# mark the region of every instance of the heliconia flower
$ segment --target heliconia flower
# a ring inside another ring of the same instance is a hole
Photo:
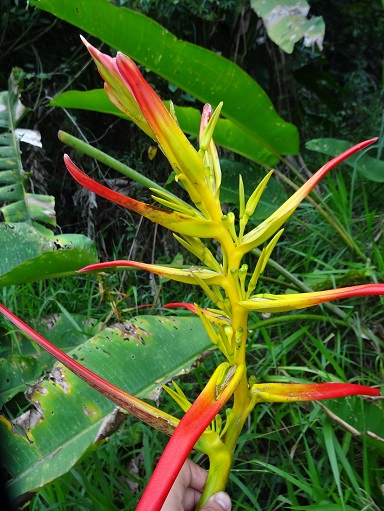
[[[97,271],[114,267],[116,268],[131,267],[142,269],[169,279],[189,284],[198,284],[196,278],[201,279],[212,285],[221,285],[224,279],[224,275],[202,267],[196,267],[192,266],[187,268],[174,268],[170,266],[166,266],[143,263],[129,260],[118,260],[110,262],[96,263],[80,269],[79,272]]]
[[[273,313],[290,311],[313,306],[334,300],[349,298],[359,296],[384,295],[384,284],[366,284],[343,288],[327,290],[315,292],[287,294],[283,295],[261,294],[252,296],[247,300],[239,302],[241,306],[249,310],[257,312],[269,312]]]
[[[206,179],[203,160],[182,131],[174,118],[153,89],[144,78],[136,64],[126,55],[119,53],[113,58],[103,54],[87,42],[83,40],[96,64],[101,75],[106,82],[105,90],[112,103],[131,117],[138,125],[142,129],[156,140],[174,170],[177,177],[183,184],[189,193],[191,198],[198,208],[210,217],[212,213],[216,219],[220,216],[221,210],[217,201],[212,201],[212,194]]]
[[[336,383],[303,384],[301,383],[290,384],[280,383],[272,383],[256,384],[251,387],[250,391],[256,402],[285,402],[304,401],[323,400],[343,397],[355,395],[359,395],[377,397],[381,394],[379,389],[368,387],[362,385],[336,382]]]
[[[149,205],[129,197],[125,196],[98,183],[80,170],[72,161],[68,155],[64,155],[64,161],[67,169],[75,180],[81,185],[100,196],[128,209],[136,212],[152,221],[178,233],[189,236],[196,236],[200,237],[213,238],[224,229],[222,223],[203,218],[203,216],[190,216],[176,211],[172,211]]]
[[[260,224],[249,232],[244,235],[239,250],[244,254],[257,247],[271,237],[283,224],[292,214],[301,202],[328,172],[340,163],[352,155],[377,141],[377,137],[360,143],[348,149],[328,162],[320,169],[280,207],[276,211]]]

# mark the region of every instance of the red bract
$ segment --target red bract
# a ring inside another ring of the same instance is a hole
[[[257,401],[274,402],[286,402],[303,401],[324,400],[349,396],[356,395],[373,396],[375,397],[380,396],[380,390],[356,384],[340,383],[334,383],[304,384],[272,383],[256,384],[251,387],[251,392],[255,397]]]
[[[343,299],[361,296],[384,295],[384,284],[366,284],[343,288],[314,292],[294,294],[278,295],[263,294],[251,296],[248,300],[240,302],[241,305],[251,311],[264,312],[282,312],[295,310],[313,306],[335,300]]]
[[[108,188],[98,183],[81,171],[72,161],[68,155],[64,155],[64,161],[67,169],[74,179],[80,184],[98,195],[111,201],[123,207],[131,210],[145,217],[178,233],[194,236],[213,237],[221,230],[221,225],[201,217],[188,216],[181,213],[149,205],[123,195]]]

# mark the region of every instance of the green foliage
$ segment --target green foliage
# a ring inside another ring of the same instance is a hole
[[[353,398],[346,400],[340,400],[330,401],[325,408],[331,418],[335,420],[354,436],[360,440],[366,448],[375,453],[375,457],[380,458],[384,458],[384,443],[382,426],[384,419],[384,405],[382,400],[377,401],[372,407],[366,402]]]
[[[22,167],[18,134],[22,137],[26,134],[24,130],[17,130],[18,123],[25,112],[25,108],[19,100],[18,87],[15,76],[11,74],[9,81],[9,90],[0,93],[0,185],[0,204],[2,203],[0,210],[6,222],[25,222],[31,224],[35,222],[44,223],[55,226],[54,197],[26,193],[26,174]]]
[[[39,230],[27,223],[5,223],[0,224],[0,286],[7,286],[34,281],[47,278],[55,278],[73,274],[84,265],[97,262],[98,256],[93,242],[85,236],[78,234],[52,235],[42,235]]]
[[[47,379],[40,379],[31,385],[31,378],[37,374],[32,357],[21,360],[19,354],[9,348],[6,359],[1,361],[5,387],[2,391],[3,398],[8,400],[26,383],[32,386],[27,392],[27,399],[33,406],[11,422],[2,417],[0,421],[1,436],[3,440],[1,448],[1,456],[13,479],[9,486],[13,497],[38,489],[66,472],[86,453],[110,435],[125,419],[126,413],[114,411],[114,404],[85,383],[60,364],[54,366]],[[102,330],[95,337],[85,338],[82,332],[72,328],[70,336],[66,330],[66,344],[78,346],[68,352],[71,356],[116,386],[139,397],[156,398],[160,386],[179,374],[188,372],[200,353],[210,348],[211,344],[198,318],[167,318],[163,316],[140,316],[129,322],[119,323]],[[63,325],[56,321],[46,335],[54,340],[62,335]],[[11,363],[18,372],[6,378]],[[19,370],[20,364],[29,366],[30,370],[24,373]],[[156,364],[147,362],[156,360]]]
[[[250,137],[259,154],[256,160],[270,166],[272,160],[276,163],[278,154],[296,154],[298,149],[297,128],[282,120],[276,113],[268,97],[258,84],[233,63],[212,52],[177,39],[164,28],[152,20],[132,10],[116,7],[106,0],[98,0],[92,3],[92,9],[89,9],[87,0],[76,1],[72,0],[61,1],[43,0],[33,4],[78,27],[99,38],[104,42],[128,55],[136,61],[202,101],[217,105],[220,101],[224,102],[222,113],[227,118],[228,122]]]
[[[18,124],[26,110],[20,101],[15,75],[12,74],[9,81],[9,91],[0,93],[0,201],[3,220],[0,224],[0,287],[71,274],[81,267],[98,260],[96,250],[92,241],[84,236],[75,234],[54,236],[53,232],[45,226],[55,226],[54,197],[27,192],[28,180],[22,165],[21,154],[18,137],[28,140],[36,138],[36,132],[18,128]]]

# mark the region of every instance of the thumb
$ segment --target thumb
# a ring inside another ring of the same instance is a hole
[[[232,506],[231,504],[231,500],[227,493],[223,492],[219,492],[215,494],[202,506],[201,511],[231,511]]]

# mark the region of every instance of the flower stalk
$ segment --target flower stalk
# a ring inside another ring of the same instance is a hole
[[[258,281],[283,231],[281,227],[302,201],[327,173],[349,156],[373,143],[375,139],[360,143],[328,162],[269,217],[257,227],[246,232],[247,225],[273,172],[265,177],[246,202],[242,178],[239,182],[239,216],[237,221],[233,212],[223,214],[219,198],[221,178],[220,162],[213,138],[215,125],[220,114],[222,104],[214,111],[208,104],[203,108],[199,138],[199,149],[195,150],[178,127],[173,112],[169,112],[144,79],[135,64],[127,57],[120,54],[114,59],[101,55],[89,45],[87,46],[106,82],[105,90],[115,104],[134,104],[140,111],[155,139],[169,160],[178,180],[188,192],[195,209],[178,212],[179,218],[173,216],[177,210],[177,200],[166,201],[161,197],[154,197],[161,204],[169,208],[146,209],[146,205],[123,200],[97,183],[84,178],[81,171],[66,159],[67,168],[79,182],[93,191],[131,209],[172,230],[177,240],[203,262],[204,266],[181,268],[152,265],[131,261],[117,261],[92,265],[81,271],[92,271],[110,268],[136,267],[177,281],[200,286],[211,300],[216,308],[211,310],[204,310],[191,303],[188,308],[199,315],[213,344],[222,352],[230,367],[246,367],[246,348],[248,328],[249,311],[282,312],[305,308],[337,299],[384,293],[384,284],[370,284],[337,290],[282,295],[256,294]],[[283,384],[251,385],[244,369],[233,390],[233,405],[227,417],[220,438],[227,449],[217,449],[232,456],[243,425],[254,406],[261,401],[279,402],[321,399],[357,393],[377,395],[378,390],[346,384],[327,386],[312,384],[287,385]],[[230,464],[219,470],[214,450],[210,457],[210,469],[202,503],[214,492],[225,488]],[[253,270],[242,262],[245,255],[266,242],[268,242],[261,252]],[[219,243],[221,257],[215,257],[205,246],[203,238],[212,238]],[[183,456],[194,445],[178,437],[177,442],[187,446]],[[162,461],[154,474],[154,480],[162,479]],[[184,416],[193,422],[192,406]],[[153,490],[148,491],[153,503]],[[138,509],[145,509],[141,503]],[[178,225],[183,220],[183,226]]]

